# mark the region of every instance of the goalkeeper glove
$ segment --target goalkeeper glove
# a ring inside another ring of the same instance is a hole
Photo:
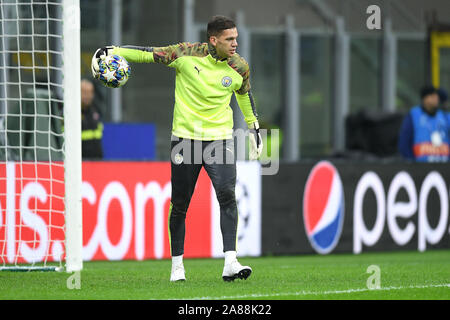
[[[259,125],[258,121],[256,121],[249,125],[250,132],[249,137],[250,144],[249,159],[250,160],[254,160],[258,159],[262,152],[263,146],[262,139],[259,130]]]
[[[108,47],[104,47],[97,49],[92,58],[91,64],[91,68],[92,74],[94,78],[98,78],[99,74],[99,61],[109,55],[111,55],[114,48],[113,46],[106,46]]]

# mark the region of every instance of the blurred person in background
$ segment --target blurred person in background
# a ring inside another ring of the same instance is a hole
[[[398,146],[401,154],[404,158],[420,162],[445,162],[449,161],[450,152],[449,148],[450,144],[449,133],[449,124],[446,113],[440,108],[440,97],[437,89],[432,86],[424,86],[421,91],[421,104],[413,107],[405,117],[400,130]]]
[[[103,122],[102,124],[100,113],[98,109],[94,104],[95,90],[93,83],[90,80],[84,79],[81,82],[81,94],[82,116],[82,158],[87,159],[98,160],[103,158],[102,140],[103,132]]]
[[[92,60],[92,70],[94,78],[98,77],[99,68],[98,63],[103,56],[118,55],[133,63],[160,63],[176,69],[175,104],[172,128],[171,155],[171,173],[172,193],[169,216],[169,227],[172,261],[170,281],[185,281],[185,273],[183,261],[185,234],[185,221],[188,208],[202,166],[212,181],[220,207],[220,222],[225,260],[222,276],[224,281],[232,281],[237,278],[244,279],[248,278],[253,270],[249,267],[240,265],[236,253],[238,213],[235,194],[236,178],[236,168],[233,135],[233,112],[229,105],[231,97],[234,94],[250,131],[250,160],[256,160],[260,155],[263,147],[255,106],[250,90],[249,67],[246,61],[236,53],[238,32],[234,21],[224,16],[213,16],[207,26],[207,43],[181,43],[164,47],[143,47],[135,46],[105,47],[97,50]],[[224,162],[208,161],[217,156],[228,159]],[[179,148],[180,144],[190,145],[188,148]],[[205,158],[205,152],[211,155]]]

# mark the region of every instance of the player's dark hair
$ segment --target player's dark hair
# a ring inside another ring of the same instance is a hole
[[[217,36],[221,34],[223,30],[231,29],[236,27],[235,22],[231,19],[225,16],[217,15],[212,17],[208,23],[207,28],[207,40],[209,41],[210,37],[213,36]]]

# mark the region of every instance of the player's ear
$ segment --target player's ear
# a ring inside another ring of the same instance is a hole
[[[210,36],[209,41],[213,46],[216,46],[217,42],[217,40],[216,36]]]

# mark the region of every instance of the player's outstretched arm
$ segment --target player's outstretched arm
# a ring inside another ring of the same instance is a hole
[[[180,44],[171,45],[164,47],[146,47],[130,45],[120,46],[109,46],[97,49],[92,59],[92,63],[91,65],[93,76],[96,77],[99,69],[98,64],[101,58],[110,55],[118,55],[124,57],[128,62],[135,63],[161,63],[171,67],[177,68],[177,61],[178,57],[188,54],[196,49],[195,45],[188,43],[178,43]]]
[[[128,62],[143,63],[150,63],[155,62],[153,58],[153,48],[149,47],[127,46],[123,46],[119,47],[115,46],[106,46],[96,50],[92,58],[91,66],[93,77],[96,78],[98,77],[99,69],[99,62],[107,56],[112,55],[118,55],[124,57]]]
[[[154,47],[142,47],[138,46],[126,45],[127,46],[113,47],[111,54],[116,55],[122,56],[128,61],[134,63],[151,63],[155,62],[153,53]]]

